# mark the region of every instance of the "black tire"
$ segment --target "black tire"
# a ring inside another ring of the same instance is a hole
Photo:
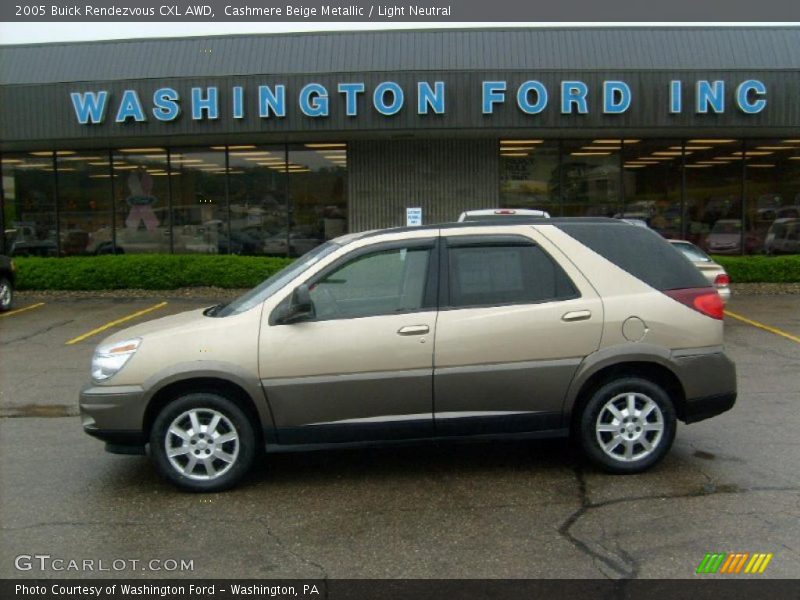
[[[225,397],[216,393],[189,393],[178,398],[166,405],[156,417],[150,436],[150,455],[159,473],[181,489],[192,492],[219,492],[230,488],[239,483],[249,471],[257,454],[257,440],[252,423],[245,413],[234,403]],[[194,430],[190,420],[193,411],[200,426],[210,426],[216,416],[220,417],[214,429],[215,438]],[[168,434],[168,430],[174,425],[188,437]],[[167,453],[167,445],[182,453],[171,459]],[[213,440],[229,437],[232,432],[236,439],[215,444]],[[198,461],[188,472],[191,457]],[[208,463],[218,474],[210,476]],[[217,458],[218,454],[226,459]]]
[[[0,276],[0,312],[6,311],[10,309],[13,303],[14,291],[13,285],[8,277],[4,276]]]
[[[595,391],[583,409],[579,422],[579,437],[583,451],[591,461],[606,471],[619,474],[630,474],[645,471],[661,461],[671,448],[676,432],[676,416],[673,403],[662,387],[646,379],[638,377],[628,377],[608,382]],[[628,411],[628,400],[632,396],[634,404],[634,411]],[[614,414],[609,406],[613,406],[621,418]],[[646,417],[642,417],[644,410],[650,408]],[[648,400],[655,404],[656,410],[648,404]],[[605,442],[606,450],[601,445],[601,440]],[[620,411],[619,405],[625,406]]]

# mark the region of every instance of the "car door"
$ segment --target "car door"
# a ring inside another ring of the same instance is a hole
[[[276,423],[278,442],[282,444],[338,442],[421,437],[432,435],[432,380],[433,346],[437,314],[438,264],[437,240],[430,237],[372,245],[353,251],[306,281],[316,316],[306,321],[289,324],[275,323],[275,314],[290,300],[288,296],[262,324],[259,358],[262,383]]]
[[[435,342],[434,381],[434,418],[436,435],[489,434],[561,428],[562,402],[568,387],[582,359],[598,348],[602,331],[603,315],[601,301],[589,283],[562,254],[560,264],[551,255],[557,252],[546,239],[535,240],[532,228],[524,228],[529,232],[521,235],[501,235],[453,232],[442,236],[442,287]]]

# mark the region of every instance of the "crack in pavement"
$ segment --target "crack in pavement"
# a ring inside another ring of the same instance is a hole
[[[4,344],[9,344],[17,342],[22,341],[28,340],[39,335],[46,333],[54,329],[68,324],[74,322],[74,319],[69,319],[69,320],[57,322],[43,329],[33,332],[29,334],[8,340],[4,341]]]
[[[571,529],[580,519],[590,512],[605,507],[628,502],[656,500],[683,499],[723,494],[745,494],[753,492],[800,492],[800,487],[792,486],[755,486],[744,488],[732,485],[718,485],[709,482],[693,492],[670,494],[658,494],[626,497],[598,502],[591,502],[586,482],[582,469],[576,467],[573,471],[577,481],[580,507],[562,523],[558,530],[559,534],[591,559],[593,563],[600,562],[618,575],[621,580],[626,581],[639,578],[640,565],[636,558],[618,546],[617,555],[618,561],[595,550],[572,533]],[[610,550],[608,554],[616,554]],[[603,545],[597,544],[607,550]]]

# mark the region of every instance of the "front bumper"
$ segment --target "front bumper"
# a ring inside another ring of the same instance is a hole
[[[678,351],[673,356],[677,374],[683,384],[686,402],[679,409],[679,418],[688,424],[703,420],[717,415],[729,410],[734,406],[737,394],[736,370],[735,365],[720,348]]]
[[[106,449],[113,452],[125,453],[138,452],[143,448],[146,441],[143,430],[145,404],[144,391],[140,386],[94,386],[90,385],[83,388],[80,393],[79,407],[82,425],[86,433],[107,442]]]

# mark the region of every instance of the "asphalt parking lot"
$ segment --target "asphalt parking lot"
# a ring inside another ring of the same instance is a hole
[[[213,303],[209,298],[46,299],[21,298],[16,307],[38,306],[0,318],[0,577],[66,577],[92,576],[313,578],[396,577],[445,578],[693,577],[706,552],[773,553],[764,575],[731,577],[798,577],[800,573],[800,442],[800,295],[734,297],[728,308],[726,344],[739,369],[739,401],[733,410],[715,419],[680,428],[673,451],[661,465],[646,474],[624,477],[601,474],[585,463],[566,442],[480,443],[270,456],[241,487],[220,495],[193,495],[178,492],[157,477],[145,457],[106,455],[101,443],[84,435],[75,414],[78,390],[87,378],[92,348],[106,333],[136,322]],[[15,569],[15,556],[45,554],[55,558],[142,561],[119,570],[87,572]],[[193,560],[193,571],[142,570],[152,560]],[[146,313],[69,344],[103,325],[149,309]]]

